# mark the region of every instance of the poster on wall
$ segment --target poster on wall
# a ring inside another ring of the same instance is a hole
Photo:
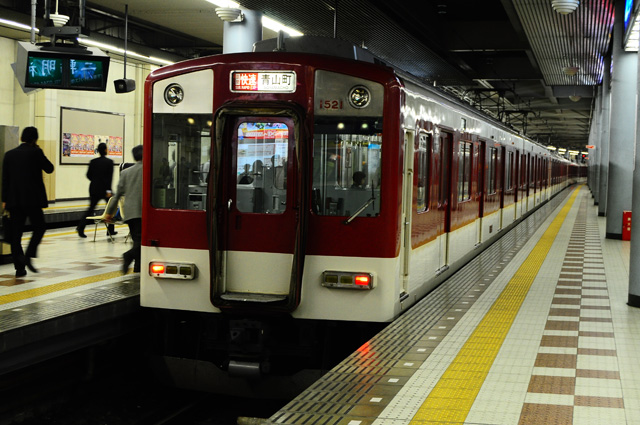
[[[97,148],[100,143],[106,143],[108,152],[107,157],[113,160],[115,164],[122,164],[124,156],[124,114],[61,107],[61,137],[60,164],[88,164],[92,159],[98,157]]]

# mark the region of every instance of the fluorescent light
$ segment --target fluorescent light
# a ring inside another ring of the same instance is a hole
[[[32,27],[18,22],[4,19],[0,18],[0,25],[8,26],[19,30],[30,31]],[[35,32],[39,34],[39,29],[35,27]]]
[[[636,52],[639,50],[640,28],[640,17],[636,16],[634,19],[633,26],[624,47],[625,51],[631,51]]]
[[[292,36],[301,36],[304,34],[292,28],[287,27],[280,23],[270,18],[263,16],[262,23],[264,27],[277,32],[282,31]]]
[[[121,48],[108,44],[95,41],[88,38],[79,38],[78,41],[82,44],[84,44],[101,49],[122,54],[123,55],[125,54],[125,50]],[[158,58],[140,54],[130,50],[127,50],[126,54],[128,57],[132,57],[140,59],[146,62],[153,63],[159,65],[166,65],[173,64],[173,62]]]
[[[554,146],[547,146],[547,149],[551,151],[555,151],[557,148]]]
[[[233,1],[229,0],[205,0],[208,2],[217,6],[217,7],[230,8],[239,8],[240,6],[239,4]]]
[[[275,31],[275,32],[282,31],[292,36],[302,36],[302,33],[292,28],[286,26],[270,18],[263,16],[262,21],[262,25],[266,28]],[[242,8],[239,4],[233,1],[229,0],[205,0],[208,2],[218,7],[233,8]]]

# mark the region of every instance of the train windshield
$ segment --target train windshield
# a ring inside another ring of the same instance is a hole
[[[377,117],[373,118],[361,117],[340,118],[334,117],[316,117],[314,133],[313,186],[313,208],[315,213],[319,215],[344,216],[349,217],[369,202],[369,205],[358,215],[366,217],[378,216],[380,209],[381,161],[382,143],[382,119]]]
[[[282,213],[286,207],[286,180],[288,161],[288,154],[290,129],[284,122],[241,122],[237,127],[236,184],[237,207],[240,212],[278,214]]]
[[[211,129],[211,114],[153,114],[153,145],[152,160],[153,168],[152,172],[153,180],[152,205],[157,208],[196,210],[205,210],[206,188],[210,165]]]

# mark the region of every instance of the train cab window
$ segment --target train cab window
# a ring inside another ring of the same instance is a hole
[[[211,131],[211,114],[154,114],[153,119],[152,182],[152,192],[151,199],[153,207],[160,208],[195,210],[204,210],[206,203],[207,184],[210,164]]]
[[[286,210],[286,175],[288,162],[289,128],[285,123],[275,122],[241,122],[237,128],[236,185],[237,208],[240,212],[249,213],[280,214]]]
[[[312,201],[313,211],[319,215],[344,216],[348,217],[359,212],[360,217],[378,216],[380,209],[380,197],[382,149],[382,117],[316,117],[314,128],[313,167],[313,188]]]
[[[416,204],[417,212],[423,212],[427,211],[429,204],[429,183],[431,150],[431,135],[421,132],[416,142],[417,145],[414,149],[414,169],[416,170],[417,186]]]
[[[460,142],[458,156],[458,202],[463,202],[469,200],[471,196],[471,174],[472,166],[471,162],[473,157],[472,151],[473,147],[472,143],[468,142]]]

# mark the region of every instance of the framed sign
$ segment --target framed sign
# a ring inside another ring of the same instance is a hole
[[[60,164],[64,165],[73,164],[88,164],[96,155],[99,143],[106,143],[108,151],[107,157],[113,160],[115,164],[122,164],[124,155],[124,131],[125,119],[124,114],[86,110],[61,107]]]

